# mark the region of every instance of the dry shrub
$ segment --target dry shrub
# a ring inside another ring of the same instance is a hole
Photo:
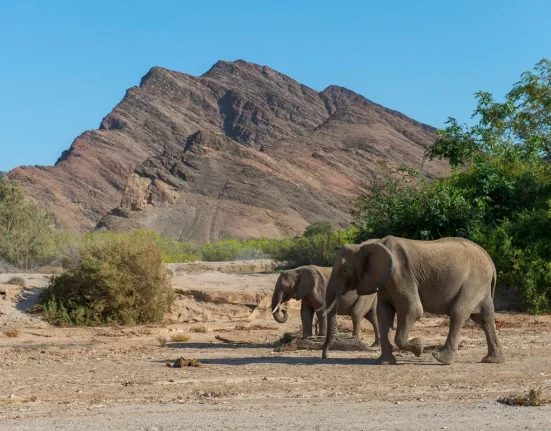
[[[92,236],[84,243],[80,261],[65,273],[52,278],[50,284],[42,293],[37,311],[42,312],[47,320],[58,325],[93,325],[117,323],[123,325],[158,322],[162,320],[165,312],[169,311],[175,297],[170,281],[170,276],[163,263],[162,253],[151,233],[144,231],[138,231],[131,234],[114,235],[110,234]]]
[[[234,394],[228,390],[224,390],[215,389],[211,390],[200,390],[194,391],[190,394],[195,398],[202,399],[210,399],[226,397],[227,397]]]
[[[534,407],[543,406],[551,403],[551,399],[542,397],[542,389],[541,387],[537,389],[531,389],[524,394],[518,395],[512,395],[499,399],[498,402],[504,404],[511,406],[527,406]]]
[[[160,347],[166,347],[167,343],[167,338],[165,336],[159,335],[157,338],[157,340],[159,344]]]
[[[4,332],[5,336],[11,338],[15,338],[20,336],[20,332],[17,330],[13,329],[9,329]]]
[[[208,329],[206,325],[201,325],[203,326],[198,326],[190,328],[189,330],[190,332],[199,333],[207,333],[208,331]]]
[[[20,287],[25,287],[26,285],[26,280],[22,277],[17,276],[10,278],[7,283],[8,284],[22,286]]]
[[[167,362],[167,366],[176,368],[191,367],[201,367],[204,365],[196,359],[194,358],[190,359],[186,359],[182,357],[180,357],[173,363],[175,364],[171,364]]]
[[[182,333],[176,333],[178,334],[173,334],[171,337],[171,341],[174,342],[185,342],[189,341],[190,337]]]
[[[299,336],[298,334],[289,333],[285,333],[277,343],[277,345],[274,350],[275,352],[279,352],[294,351],[299,350],[298,342]]]

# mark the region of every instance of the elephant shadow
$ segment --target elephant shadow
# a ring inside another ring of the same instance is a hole
[[[303,366],[320,365],[376,365],[376,359],[366,358],[332,358],[324,359],[312,357],[278,356],[257,356],[255,357],[225,358],[215,358],[201,359],[200,361],[205,364],[214,365],[228,365],[239,366],[255,364],[277,364]]]
[[[249,344],[227,343],[203,343],[197,342],[193,343],[189,343],[168,343],[166,347],[173,349],[240,349],[263,348],[273,348],[274,346],[270,344]]]
[[[321,365],[377,365],[376,358],[360,357],[352,358],[338,357],[322,359],[320,349],[320,357],[282,356],[257,356],[225,358],[211,358],[197,359],[204,364],[217,365],[225,365],[240,366],[254,364],[278,364],[302,366]],[[271,349],[275,346],[271,344],[248,344],[226,343],[222,344],[214,343],[197,343],[169,343],[167,347],[173,349],[195,349],[199,350],[222,349],[258,349],[256,348]],[[442,365],[429,358],[417,358],[408,357],[404,358],[400,358],[397,365]],[[423,353],[428,353],[433,350],[436,346],[427,346]]]
[[[303,366],[328,365],[375,366],[379,367],[375,358],[330,358],[324,359],[312,357],[276,356],[267,357],[259,356],[257,357],[223,358],[217,358],[199,359],[201,363],[212,365],[226,365],[239,366],[257,364],[277,364]],[[441,366],[443,365],[427,358],[401,358],[396,366],[410,365],[423,366],[428,365]]]

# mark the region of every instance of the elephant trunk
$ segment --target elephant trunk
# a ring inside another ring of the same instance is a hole
[[[327,330],[326,337],[323,349],[322,358],[326,359],[328,356],[329,347],[332,342],[335,335],[336,321],[337,312],[338,308],[337,304],[341,289],[340,282],[334,274],[332,274],[328,284],[326,298],[326,304],[330,304],[329,309],[328,307],[323,315],[327,315]]]
[[[333,340],[335,335],[337,308],[338,307],[334,306],[327,315],[327,329],[325,342],[323,348],[322,359],[327,359],[328,355],[329,347]],[[338,300],[336,296],[334,301]]]
[[[285,323],[288,319],[287,311],[282,307],[283,299],[283,291],[277,287],[272,299],[272,304],[271,308],[274,319],[279,323]]]

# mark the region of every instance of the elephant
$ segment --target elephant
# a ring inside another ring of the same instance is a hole
[[[413,240],[386,235],[382,240],[356,245],[346,245],[341,248],[336,259],[327,288],[326,303],[331,305],[325,312],[328,316],[328,333],[321,358],[327,358],[329,342],[334,333],[336,315],[334,305],[341,294],[350,290],[357,290],[359,296],[377,294],[377,311],[381,342],[381,354],[376,363],[381,364],[396,364],[390,333],[396,315],[397,321],[395,343],[398,348],[409,351],[419,357],[423,351],[423,340],[418,337],[409,340],[409,333],[414,323],[426,312],[450,316],[449,331],[445,344],[432,352],[434,358],[442,364],[452,364],[458,349],[459,333],[464,323],[469,317],[481,326],[485,334],[489,352],[481,361],[487,363],[501,363],[505,360],[495,327],[494,298],[496,282],[496,270],[492,259],[483,248],[466,239],[449,237],[431,241]]]
[[[326,336],[327,319],[324,315],[326,291],[328,280],[333,268],[308,265],[289,270],[283,271],[277,280],[271,303],[271,308],[274,319],[280,323],[286,323],[288,316],[283,304],[293,298],[301,301],[301,313],[303,337],[307,338],[312,336],[312,325],[314,313],[318,315],[319,335]],[[352,336],[359,339],[361,330],[361,320],[364,316],[373,326],[375,334],[375,340],[374,345],[380,345],[376,308],[376,295],[359,296],[354,290],[343,295],[336,310],[337,315],[350,315],[353,323],[353,332]]]

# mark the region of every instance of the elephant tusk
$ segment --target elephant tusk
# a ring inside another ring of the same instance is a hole
[[[327,316],[327,315],[335,306],[337,302],[338,298],[337,296],[333,301],[329,308],[324,312],[323,316]]]
[[[280,303],[273,309],[272,314],[274,314],[278,311],[281,306],[281,303]]]
[[[315,314],[316,313],[318,312],[326,309],[325,305],[322,305],[322,306],[315,310]]]

